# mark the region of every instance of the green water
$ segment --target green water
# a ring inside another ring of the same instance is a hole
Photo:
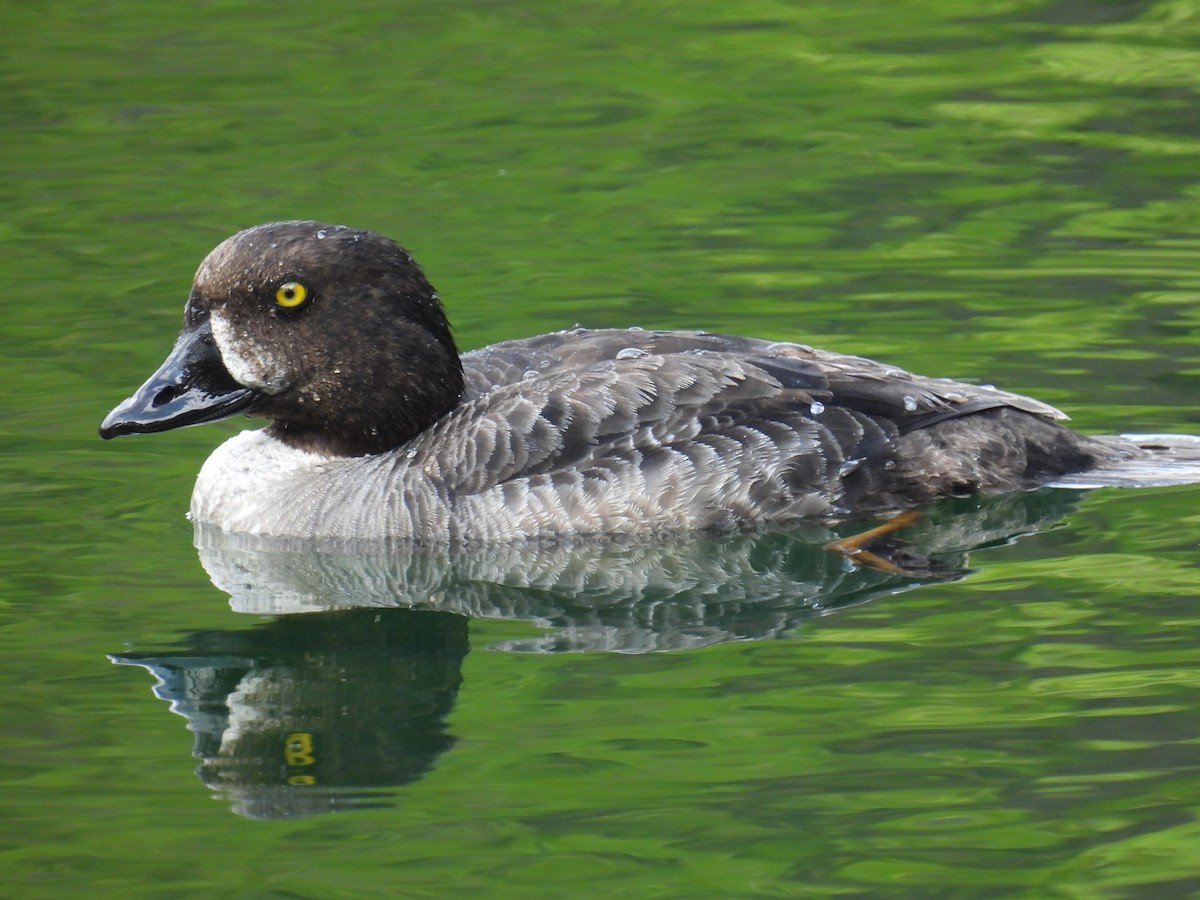
[[[1035,496],[1024,539],[952,557],[960,581],[853,584],[811,547],[822,535],[775,536],[755,547],[684,543],[654,573],[723,564],[736,578],[531,589],[460,573],[419,609],[344,609],[281,617],[217,588],[202,566],[183,512],[199,463],[237,423],[101,444],[99,418],[150,372],[171,344],[194,265],[237,227],[304,216],[382,230],[408,245],[440,290],[464,347],[574,324],[695,327],[793,339],[1033,393],[1068,410],[1085,431],[1200,431],[1200,96],[1200,2],[679,3],[207,4],[194,7],[123,1],[10,5],[0,39],[0,285],[0,671],[0,875],[6,896],[69,896],[1186,896],[1200,889],[1200,583],[1196,489]],[[603,558],[594,571],[623,574],[630,560]]]

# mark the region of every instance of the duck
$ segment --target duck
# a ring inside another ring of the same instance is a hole
[[[489,544],[589,536],[636,539],[701,531],[785,527],[791,523],[888,516],[945,497],[1027,490],[1046,484],[1180,483],[1200,479],[1200,439],[1085,436],[1064,425],[1065,413],[1039,400],[986,385],[922,376],[883,363],[796,343],[693,331],[576,328],[498,343],[460,355],[441,298],[407,250],[381,233],[312,221],[283,221],[247,228],[222,242],[200,263],[186,304],[182,329],[161,367],[101,422],[100,437],[157,432],[244,415],[266,419],[265,427],[240,433],[218,446],[201,468],[191,497],[190,518],[229,533],[283,538]]]

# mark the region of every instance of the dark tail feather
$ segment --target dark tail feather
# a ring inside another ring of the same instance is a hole
[[[1152,487],[1190,484],[1200,482],[1200,436],[1181,434],[1124,434],[1117,436],[1098,436],[1094,438],[1123,451],[1093,469],[1057,477],[1046,486],[1083,489],[1102,487]]]

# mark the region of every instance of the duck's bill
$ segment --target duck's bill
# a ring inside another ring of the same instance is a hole
[[[235,381],[226,369],[215,346],[209,324],[205,322],[195,327],[186,329],[181,333],[168,357],[154,374],[130,397],[121,403],[106,416],[98,430],[104,440],[127,434],[156,432],[223,419],[241,412],[250,412],[261,395]]]

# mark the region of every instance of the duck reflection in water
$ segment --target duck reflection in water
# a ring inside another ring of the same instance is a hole
[[[445,725],[460,688],[470,618],[522,619],[543,630],[538,636],[492,644],[490,648],[515,652],[641,652],[683,650],[729,641],[764,640],[792,636],[808,619],[926,584],[955,580],[968,574],[968,553],[1050,527],[1075,508],[1079,492],[1047,489],[1032,492],[955,500],[933,505],[902,541],[890,539],[870,548],[893,565],[883,568],[856,567],[824,548],[836,533],[820,528],[647,542],[505,545],[452,554],[377,543],[327,545],[236,536],[200,527],[195,536],[202,564],[236,611],[276,617],[250,629],[193,633],[171,650],[113,655],[114,662],[145,667],[160,680],[154,691],[189,722],[202,781],[244,816],[278,818],[387,804],[394,788],[420,779],[455,742]]]
[[[349,609],[310,616],[281,617],[249,630],[203,632],[190,635],[174,651],[110,655],[115,663],[143,666],[158,678],[155,694],[186,719],[195,736],[193,754],[201,760],[197,775],[217,796],[233,801],[235,812],[253,818],[281,818],[381,805],[387,797],[379,791],[418,780],[454,742],[445,726],[461,681],[461,662],[467,652],[467,620],[456,614],[395,609]]]

